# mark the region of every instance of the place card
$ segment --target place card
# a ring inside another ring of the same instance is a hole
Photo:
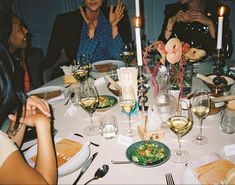
[[[226,156],[230,156],[235,155],[235,144],[230,145],[224,146],[224,151]]]
[[[130,146],[133,142],[133,138],[129,137],[128,137],[124,135],[119,134],[117,140],[118,143],[126,146]]]
[[[72,104],[67,110],[67,112],[71,117],[74,116],[77,111],[77,108]]]

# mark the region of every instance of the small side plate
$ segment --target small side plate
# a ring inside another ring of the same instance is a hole
[[[115,96],[105,95],[99,95],[99,103],[97,109],[97,111],[104,111],[109,109],[115,106],[118,102],[117,98],[113,97]]]

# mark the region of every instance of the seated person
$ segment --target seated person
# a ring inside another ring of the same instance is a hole
[[[23,92],[17,88],[14,76],[15,71],[12,59],[9,54],[6,48],[7,44],[2,36],[3,33],[0,33],[0,106],[0,128],[5,119],[9,119],[13,122],[7,136],[4,132],[0,131],[0,184],[56,184],[57,178],[56,157],[51,132],[52,126],[50,120],[49,106],[45,101],[35,97],[31,97],[27,98]],[[35,127],[37,133],[38,145],[36,166],[32,168],[25,160],[19,149],[21,145],[22,140],[26,126]],[[8,20],[12,20],[10,14]],[[2,43],[6,44],[4,47]],[[10,35],[10,29],[8,35]]]
[[[18,86],[26,92],[27,92],[40,86],[42,83],[40,80],[39,70],[39,65],[43,60],[43,53],[41,49],[37,48],[32,48],[29,43],[29,34],[28,30],[19,17],[13,14],[12,15],[12,29],[11,34],[9,38],[8,45],[9,51],[12,55],[14,59],[14,63],[16,71],[16,78]]]
[[[166,5],[165,10],[165,17],[161,33],[158,40],[165,42],[171,38],[176,37],[185,42],[189,44],[193,47],[204,49],[208,55],[211,55],[213,51],[216,47],[217,36],[216,29],[217,31],[218,10],[221,5],[215,0],[181,0],[177,3],[171,4]],[[229,18],[228,20],[229,10],[227,6],[224,16],[223,35],[223,48],[228,50],[225,53],[227,57],[230,57],[232,52],[232,34],[231,30],[229,26]]]
[[[84,55],[94,62],[107,59],[119,59],[123,44],[131,41],[131,31],[129,18],[124,10],[125,8],[121,0],[119,0],[115,9],[112,7],[106,7],[103,5],[104,1],[100,0],[92,1],[88,0],[84,0],[85,5],[78,10],[60,15],[57,16],[54,25],[51,36],[45,61],[42,66],[42,70],[45,70],[57,62],[61,54],[61,50],[64,49],[69,60],[67,63],[59,65],[71,65],[73,59],[78,60]],[[64,74],[58,65],[52,73],[53,78],[54,78]]]

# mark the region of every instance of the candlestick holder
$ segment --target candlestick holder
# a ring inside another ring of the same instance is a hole
[[[222,92],[218,92],[222,90],[218,87],[220,86],[225,85],[228,85],[224,83],[226,83],[223,79],[223,77],[221,77],[223,74],[223,68],[225,65],[225,60],[224,55],[222,51],[222,49],[216,49],[215,53],[213,53],[213,58],[215,69],[214,67],[213,73],[215,76],[213,80],[213,82],[215,86],[215,92],[216,94],[220,93],[224,93]]]
[[[139,110],[144,111],[148,110],[147,109],[147,105],[146,107],[145,104],[148,100],[148,98],[146,94],[147,94],[147,89],[144,83],[145,81],[145,77],[143,75],[142,66],[138,66],[138,94],[139,106]]]

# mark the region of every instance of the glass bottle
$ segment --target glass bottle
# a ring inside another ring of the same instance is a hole
[[[228,134],[232,134],[235,133],[235,100],[231,101],[229,101],[226,108],[222,113],[221,116],[220,129],[224,132]]]

